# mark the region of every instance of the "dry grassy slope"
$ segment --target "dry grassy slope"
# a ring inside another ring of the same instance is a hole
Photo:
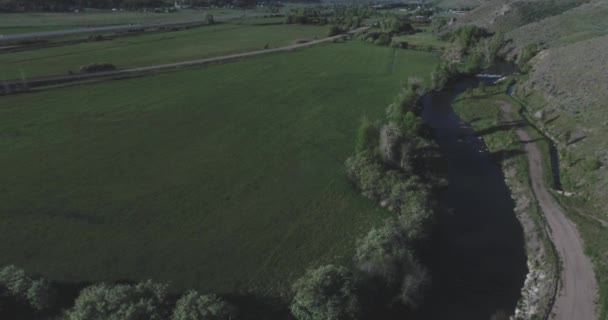
[[[484,3],[488,2],[488,0],[442,0],[437,2],[437,6],[444,8],[473,8],[483,4]]]
[[[517,48],[522,48],[529,44],[535,43],[539,44],[543,47],[553,47],[568,44],[601,36],[608,34],[608,1],[603,0],[599,0],[576,7],[561,14],[544,19],[540,21],[528,24],[510,31],[507,36],[513,40],[513,45]]]
[[[589,2],[589,0],[491,0],[476,8],[466,15],[457,21],[456,25],[474,24],[488,29],[494,31],[498,31],[507,32],[522,26],[566,11],[584,3]]]
[[[599,159],[604,167],[594,171],[581,167],[582,162],[565,172],[571,175],[572,185],[591,196],[602,208],[598,212],[604,219],[608,218],[608,201],[605,194],[608,177],[605,167],[608,162],[608,142],[606,138],[608,122],[608,68],[608,35],[557,47],[541,51],[532,61],[534,66],[529,79],[524,85],[528,92],[534,90],[543,95],[546,104],[536,106],[541,107],[547,119],[558,118],[547,125],[556,137],[563,142],[585,136],[583,140],[568,145],[568,150],[578,157],[586,159]]]

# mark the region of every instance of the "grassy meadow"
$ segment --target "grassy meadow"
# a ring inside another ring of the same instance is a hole
[[[431,54],[369,45],[356,41],[320,46],[295,52],[141,78],[75,86],[0,98],[0,167],[0,265],[14,264],[56,280],[73,282],[153,279],[172,282],[175,291],[193,288],[206,292],[252,292],[275,295],[287,292],[291,281],[309,267],[332,262],[346,262],[354,252],[354,241],[390,214],[357,194],[347,181],[343,171],[344,160],[352,153],[356,129],[363,114],[373,119],[383,117],[385,107],[395,98],[401,84],[410,76],[427,77],[437,61]],[[132,52],[133,61],[141,56]]]
[[[66,13],[37,12],[17,13],[0,13],[0,34],[8,34],[45,31],[86,27],[135,23],[147,23],[152,22],[197,19],[204,19],[207,13],[213,14],[215,18],[221,20],[254,15],[258,13],[264,13],[263,11],[234,9],[210,9],[205,11],[191,10],[182,10],[172,13],[155,13],[151,11],[146,12],[140,11],[122,11],[114,12],[110,10],[93,10],[77,13],[70,12]]]
[[[136,36],[117,38],[112,40],[87,42],[71,45],[24,51],[0,53],[0,79],[10,79],[48,75],[67,74],[68,70],[78,72],[80,65],[103,62],[111,63],[120,68],[126,68],[168,63],[205,58],[247,51],[262,50],[267,43],[271,48],[291,44],[297,39],[310,39],[327,37],[329,26],[277,25],[218,24],[181,31],[145,34]]]
[[[404,41],[408,43],[408,45],[413,46],[419,48],[429,48],[442,49],[446,44],[446,42],[441,40],[435,35],[430,31],[423,31],[425,32],[414,33],[416,34],[397,36],[393,38],[394,42],[400,41]]]

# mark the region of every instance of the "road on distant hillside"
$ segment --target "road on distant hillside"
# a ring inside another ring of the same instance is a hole
[[[595,300],[597,296],[597,285],[592,264],[589,257],[585,255],[583,242],[574,223],[567,218],[562,209],[549,192],[544,180],[541,154],[539,148],[524,129],[518,128],[516,133],[521,142],[525,144],[525,149],[528,159],[530,180],[541,210],[550,228],[550,236],[561,261],[560,288],[555,299],[550,319],[561,320],[592,320],[596,319],[595,307],[596,308]],[[508,119],[515,109],[508,103],[501,103],[500,108]]]
[[[209,64],[226,62],[275,53],[286,52],[308,47],[323,43],[335,41],[367,29],[370,27],[361,27],[347,33],[312,41],[276,48],[248,52],[203,59],[184,61],[175,63],[109,71],[103,72],[88,73],[32,78],[8,80],[0,81],[0,94],[14,93],[22,90],[14,88],[32,88],[50,85],[98,79],[109,79],[121,77],[138,76],[147,74],[151,72],[172,70],[189,67],[200,66]]]
[[[143,23],[136,23],[121,25],[115,25],[79,28],[50,31],[4,35],[0,35],[0,42],[7,41],[14,41],[25,40],[35,38],[45,38],[69,35],[102,32],[111,32],[132,30],[174,26],[198,24],[202,24],[207,22],[205,17],[194,19],[177,20],[167,21],[162,21]],[[239,17],[239,15],[223,15],[225,16],[214,17],[214,21],[219,22],[230,20]],[[246,17],[253,17],[258,16],[258,14],[251,14]],[[204,12],[201,12],[201,16],[203,16]]]

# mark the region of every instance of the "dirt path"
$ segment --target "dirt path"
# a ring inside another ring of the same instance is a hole
[[[558,253],[561,264],[560,287],[552,309],[551,319],[562,320],[596,320],[595,303],[597,292],[597,286],[592,264],[588,256],[584,255],[584,246],[575,224],[567,218],[562,209],[549,192],[544,180],[541,154],[538,147],[524,129],[518,128],[516,133],[521,142],[525,143],[525,149],[528,159],[530,180],[541,210],[551,230],[550,237]],[[501,103],[500,107],[507,118],[512,118],[514,109],[509,103]]]

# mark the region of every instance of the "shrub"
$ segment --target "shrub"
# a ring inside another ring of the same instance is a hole
[[[33,277],[29,275],[23,270],[13,265],[2,268],[0,271],[0,294],[3,293],[25,303],[36,310],[43,310],[51,306],[54,295],[54,290],[51,285],[46,279]]]
[[[159,320],[166,319],[167,291],[167,286],[163,284],[158,284],[149,280],[135,285],[126,285],[122,284],[114,285],[101,283],[85,288],[80,294],[76,300],[73,308],[67,312],[67,320],[127,320],[136,319]]]
[[[214,18],[215,17],[211,14],[206,14],[205,19],[208,25],[209,24],[213,24],[215,23]]]
[[[190,291],[180,298],[177,302],[172,318],[172,320],[229,320],[236,319],[238,314],[237,308],[230,304],[224,301],[216,295],[201,295],[195,291]]]
[[[356,137],[355,152],[359,153],[370,150],[374,150],[377,145],[378,141],[378,131],[374,124],[371,123],[368,118],[364,117],[358,130]]]
[[[358,269],[374,277],[381,279],[386,286],[393,286],[400,282],[402,265],[412,260],[411,252],[407,240],[395,224],[388,220],[382,228],[374,228],[363,238],[358,241],[355,257],[355,262]]]
[[[535,44],[530,44],[522,49],[520,52],[516,61],[516,63],[520,69],[524,72],[528,72],[531,68],[531,66],[529,63],[532,58],[538,53],[539,49],[537,45]]]
[[[402,135],[399,126],[392,122],[387,124],[386,124],[380,129],[379,146],[379,152],[383,161],[386,163],[398,163],[400,159],[399,149],[399,145],[402,140]]]
[[[81,69],[79,69],[81,73],[91,73],[109,71],[115,70],[117,69],[115,65],[108,63],[94,63],[92,64],[84,65],[79,68]]]
[[[388,219],[383,227],[372,229],[364,238],[359,240],[355,257],[357,268],[369,276],[374,283],[379,280],[388,292],[393,295],[404,304],[413,307],[417,306],[424,291],[429,282],[428,272],[413,256],[408,239],[399,221],[392,219]]]
[[[391,44],[392,39],[391,36],[387,33],[380,33],[373,43],[377,45],[383,46],[387,46]]]
[[[101,41],[105,39],[103,35],[91,35],[88,37],[88,41]]]
[[[346,31],[345,29],[341,27],[336,25],[332,25],[330,28],[328,35],[329,36],[335,36],[343,33]]]
[[[293,286],[295,294],[290,309],[293,316],[299,320],[338,320],[357,319],[360,315],[359,303],[355,291],[355,287],[354,280],[350,272],[346,268],[332,265],[328,265],[307,272],[304,276],[297,280]]]

